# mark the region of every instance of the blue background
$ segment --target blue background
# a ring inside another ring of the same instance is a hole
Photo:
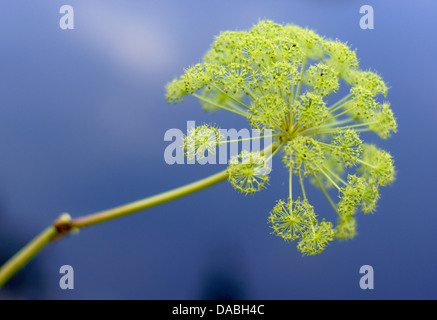
[[[170,128],[185,129],[187,120],[215,122],[224,128],[245,128],[248,123],[228,113],[205,114],[195,99],[188,98],[183,104],[168,105],[164,97],[166,83],[182,73],[183,69],[201,58],[219,31],[251,28],[261,18],[308,27],[327,37],[340,39],[357,49],[361,69],[376,69],[391,86],[388,97],[398,120],[399,132],[386,142],[367,135],[367,141],[375,141],[393,154],[398,174],[394,185],[382,189],[382,197],[375,215],[359,215],[358,236],[352,241],[332,243],[323,254],[313,257],[302,257],[295,247],[270,234],[266,219],[276,200],[287,196],[287,172],[275,161],[269,188],[261,193],[246,197],[237,193],[225,182],[196,194],[114,221],[91,227],[50,245],[0,292],[0,298],[21,299],[327,299],[435,299],[437,286],[436,170],[436,55],[437,5],[435,1],[384,0],[380,1],[320,0],[252,1],[10,1],[0,2],[0,261],[4,261],[65,211],[76,217],[109,208],[185,184],[222,170],[224,166],[166,165],[163,156],[165,147],[164,134]],[[332,209],[321,193],[314,189],[308,194],[319,215],[333,219]],[[59,289],[59,268],[66,263],[74,267],[75,290]],[[375,15],[375,30],[361,30],[359,8],[365,4],[373,5]],[[375,272],[375,290],[361,290],[359,269],[362,265],[372,265]],[[66,3],[74,7],[75,30],[61,30],[59,8]]]

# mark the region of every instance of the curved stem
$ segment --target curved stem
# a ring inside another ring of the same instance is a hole
[[[0,288],[11,278],[23,267],[40,251],[51,241],[58,235],[58,229],[54,226],[50,226],[38,235],[30,242],[6,262],[0,269]]]
[[[118,207],[75,219],[71,220],[62,216],[51,226],[45,229],[5,263],[0,269],[0,288],[45,247],[48,243],[61,237],[69,232],[69,231],[107,221],[158,205],[204,189],[227,179],[228,177],[227,169],[218,173],[203,179],[172,190]]]
[[[74,219],[71,219],[68,214],[63,214],[54,222],[52,226],[48,227],[5,263],[0,269],[0,288],[23,267],[33,258],[50,242],[60,238],[72,231],[88,226],[93,225],[134,213],[167,202],[174,200],[209,187],[227,179],[228,175],[227,169],[203,179],[197,181],[150,197],[123,205],[107,210]],[[273,143],[260,152],[263,154],[270,154],[271,158],[275,153],[282,145],[278,146],[277,143]]]
[[[227,170],[223,170],[223,171],[193,183],[150,197],[111,209],[103,211],[97,213],[74,219],[71,222],[71,228],[80,228],[100,223],[127,215],[139,211],[173,200],[201,190],[211,186],[228,178]]]

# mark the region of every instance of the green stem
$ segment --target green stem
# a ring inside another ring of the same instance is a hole
[[[290,205],[290,211],[292,207],[292,167],[290,167],[289,170],[289,189]]]
[[[360,159],[357,159],[357,161],[361,163],[374,169],[378,169],[377,167],[371,164],[368,164],[370,163],[364,161]]]
[[[354,94],[350,93],[349,94],[345,96],[340,100],[338,101],[334,104],[328,108],[329,113],[330,112],[333,112],[337,110],[344,105],[347,100]]]
[[[323,185],[317,177],[318,176],[314,176],[315,179],[319,187],[322,191],[329,202],[335,211],[338,213],[338,212],[337,208],[335,204],[324,187]]]
[[[300,134],[304,136],[305,135],[325,134],[332,134],[336,133],[338,128],[334,128],[330,130],[313,131],[309,131],[301,132]],[[359,128],[354,130],[356,132],[362,132],[373,131],[369,128],[362,128],[364,129]],[[340,128],[341,130],[341,127]]]
[[[242,111],[235,110],[213,102],[201,96],[194,93],[192,95],[197,98],[218,108],[231,112],[236,114],[247,118],[247,113]]]
[[[348,109],[327,119],[323,120],[320,124],[322,124],[329,121],[339,117],[339,116],[343,115],[352,110],[357,107],[355,106],[353,107]]]
[[[341,190],[340,188],[327,173],[324,172],[322,168],[319,167],[320,170],[325,177],[339,190]]]
[[[246,93],[246,94],[252,98],[252,100],[256,101],[257,99],[255,95],[254,95],[250,89],[246,88],[242,90]]]
[[[290,105],[289,116],[290,120],[289,127],[292,127],[294,123],[295,117],[293,110],[295,106],[297,101],[298,101],[301,88],[302,80],[305,69],[306,63],[307,61],[306,56],[302,62],[302,63],[300,75],[300,80],[296,90],[296,93],[293,92],[292,97],[293,95],[292,101],[292,105]],[[292,89],[293,91],[294,89],[294,85]]]
[[[54,226],[50,226],[38,235],[30,242],[12,257],[0,268],[0,288],[11,278],[23,267],[57,235],[58,235],[58,229]]]
[[[340,121],[336,121],[332,123],[328,124],[325,124],[320,126],[312,127],[305,129],[299,129],[298,133],[302,133],[303,134],[317,132],[323,129],[334,129],[343,128],[341,127],[335,127],[341,124],[343,124],[354,121],[352,118],[347,118],[349,119],[344,119]]]
[[[217,86],[213,84],[210,84],[211,86],[220,92],[225,95],[232,100],[238,104],[242,106],[248,110],[250,110],[250,108],[246,105],[237,99],[227,93]]]
[[[305,190],[302,176],[301,171],[299,171],[299,178],[302,191],[303,195],[305,200],[307,200],[307,198]]]
[[[173,200],[204,189],[220,182],[228,178],[227,169],[216,174],[190,184],[150,197],[111,209],[75,219],[66,221],[60,219],[51,226],[43,231],[12,257],[0,268],[0,288],[23,267],[33,258],[50,242],[66,234],[71,230],[93,225],[117,218]]]
[[[197,181],[156,195],[107,210],[81,217],[72,220],[68,214],[64,214],[50,226],[32,240],[23,248],[5,263],[0,269],[0,288],[23,267],[33,258],[51,241],[58,239],[72,231],[77,230],[84,227],[93,225],[124,216],[162,204],[179,198],[212,186],[228,178],[228,174],[227,169],[203,179]],[[273,156],[282,145],[278,145],[274,143],[261,151],[261,153],[272,152],[270,156]]]
[[[171,201],[176,199],[201,190],[211,186],[228,178],[227,170],[223,170],[223,171],[193,183],[147,198],[114,208],[86,216],[77,218],[71,221],[71,226],[74,228],[80,228],[100,223],[127,215],[139,211],[167,202]]]
[[[295,104],[295,103],[299,97],[300,92],[301,88],[301,85],[303,81],[303,75],[304,73],[307,60],[306,57],[303,60],[301,68],[300,79],[296,92],[293,102],[293,107]]]
[[[333,172],[325,166],[323,164],[323,168],[326,170],[334,177],[339,181],[343,183],[344,185],[348,184],[346,182]]]
[[[261,135],[257,137],[245,138],[240,139],[232,140],[221,141],[221,143],[233,143],[237,142],[250,141],[258,139],[274,138],[275,137],[281,136],[281,134],[274,134],[276,135],[265,136],[261,136]]]
[[[353,125],[338,127],[330,128],[332,129],[327,131],[332,132],[334,131],[332,130],[344,129],[357,128],[365,126],[369,126],[369,125],[378,123],[378,121],[371,121],[373,122],[361,123]],[[320,130],[322,131],[315,130],[311,131],[309,130],[305,130],[300,132],[303,134],[311,134],[313,133],[324,132],[328,130]]]

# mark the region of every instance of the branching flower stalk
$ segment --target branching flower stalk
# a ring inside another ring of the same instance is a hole
[[[393,160],[389,153],[371,144],[362,143],[360,132],[372,131],[384,140],[397,130],[396,120],[387,101],[379,101],[387,95],[387,86],[376,72],[359,70],[356,54],[346,44],[319,36],[315,32],[292,25],[280,25],[270,21],[261,21],[249,31],[225,32],[218,36],[201,62],[185,70],[185,74],[173,80],[167,87],[167,99],[171,102],[181,102],[188,94],[199,98],[204,109],[208,111],[225,110],[246,118],[253,129],[272,130],[273,141],[278,147],[275,152],[282,151],[282,159],[289,176],[289,187],[288,198],[278,200],[268,217],[273,233],[288,241],[298,241],[297,248],[304,254],[312,255],[322,252],[333,239],[348,239],[356,235],[356,215],[359,208],[365,213],[374,212],[379,198],[379,186],[388,186],[394,179]],[[244,166],[235,159],[229,163],[229,179],[236,190],[245,194],[257,192],[265,188],[269,181],[269,176],[260,170],[264,162],[255,153],[251,156],[245,151],[238,157],[254,159]],[[308,192],[305,188],[304,178],[309,178],[311,184],[322,191],[338,216],[337,221],[329,222],[318,218],[308,198]],[[303,199],[299,196],[294,199],[293,175],[297,176]],[[340,90],[340,84],[348,90],[343,97],[330,99]],[[202,155],[206,145],[197,143],[196,147]],[[219,138],[214,145],[208,145],[209,151],[221,143]],[[337,192],[340,199],[336,204],[332,189]],[[205,125],[201,130],[206,131],[209,127]],[[188,138],[193,144],[194,135]]]
[[[183,101],[188,94],[198,98],[203,108],[211,112],[223,110],[245,118],[253,129],[270,130],[273,143],[261,152],[246,150],[231,158],[227,169],[203,180],[136,202],[77,219],[64,215],[7,262],[0,270],[0,287],[49,242],[77,229],[116,218],[166,202],[206,188],[227,179],[237,191],[247,195],[263,190],[269,184],[270,159],[281,152],[289,183],[287,197],[276,202],[267,219],[273,233],[287,241],[297,241],[297,249],[305,255],[314,255],[323,251],[333,239],[350,239],[356,235],[356,219],[358,210],[367,213],[374,212],[379,198],[379,187],[389,185],[394,179],[393,159],[389,153],[361,140],[360,132],[372,131],[385,140],[398,128],[388,101],[382,100],[387,94],[387,86],[377,73],[359,69],[356,54],[345,43],[324,38],[311,30],[292,25],[282,25],[269,21],[261,21],[249,31],[225,31],[218,36],[201,62],[185,70],[184,74],[167,85],[167,100],[174,103]],[[207,154],[213,154],[222,143],[240,142],[248,139],[225,141],[216,125],[203,125],[189,131],[183,142],[187,159],[203,160]],[[310,196],[305,186],[306,179],[324,194],[337,215],[336,222],[319,218],[310,202]],[[341,97],[335,97],[342,84],[347,93]],[[297,180],[299,185],[293,186],[293,175]],[[337,191],[339,202],[333,195]],[[300,189],[302,197],[296,195]]]

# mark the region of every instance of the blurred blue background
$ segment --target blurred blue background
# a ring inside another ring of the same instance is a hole
[[[352,241],[332,243],[323,254],[313,257],[302,257],[295,247],[270,234],[266,219],[276,200],[287,196],[287,172],[275,161],[269,188],[253,196],[238,195],[227,182],[182,199],[127,217],[82,230],[78,236],[70,236],[49,246],[0,292],[0,298],[21,299],[431,299],[437,298],[437,230],[435,157],[436,153],[436,56],[437,1],[384,0],[220,1],[13,1],[0,1],[0,262],[4,261],[65,211],[76,217],[109,208],[185,184],[222,170],[222,166],[166,165],[163,156],[165,147],[164,134],[170,128],[185,129],[187,120],[215,122],[224,128],[245,128],[247,123],[227,113],[205,114],[196,100],[188,99],[182,104],[168,105],[164,97],[166,83],[182,73],[183,69],[201,58],[221,30],[248,29],[261,18],[308,27],[325,36],[342,40],[357,50],[361,68],[377,70],[391,86],[388,97],[398,120],[399,132],[386,141],[368,137],[393,154],[398,174],[394,185],[382,189],[382,197],[375,215],[359,215],[358,236]],[[59,289],[59,267],[70,264],[75,270],[75,290]],[[375,14],[375,30],[363,30],[359,28],[360,6],[372,4]],[[64,3],[74,7],[75,30],[61,30],[59,9]],[[319,214],[333,219],[332,209],[321,193],[313,189],[308,192]],[[372,265],[375,272],[375,290],[360,290],[361,265]]]

